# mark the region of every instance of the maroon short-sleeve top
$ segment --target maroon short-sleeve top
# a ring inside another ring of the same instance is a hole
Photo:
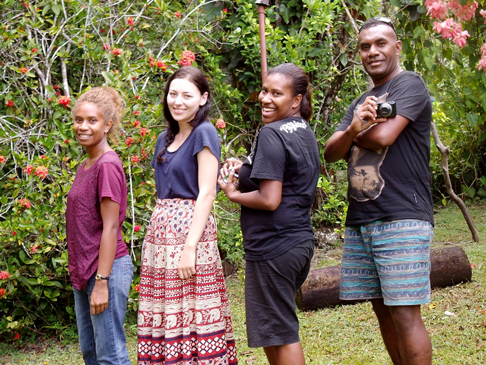
[[[100,245],[103,228],[103,223],[100,210],[100,203],[105,196],[120,204],[119,215],[119,228],[117,238],[116,258],[128,255],[128,250],[122,238],[122,224],[125,218],[127,205],[127,184],[122,164],[117,154],[113,151],[109,151],[101,156],[91,168],[85,169],[86,161],[78,168],[73,185],[68,193],[66,215],[66,230],[68,245],[69,262],[68,266],[73,287],[80,290],[85,288],[89,279],[97,271]]]

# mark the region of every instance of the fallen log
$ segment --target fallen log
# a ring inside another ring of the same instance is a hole
[[[311,270],[306,281],[297,294],[296,298],[297,306],[300,310],[311,310],[343,304],[352,304],[358,301],[345,301],[339,299],[340,271],[340,266],[334,266],[325,268]],[[431,250],[431,287],[434,288],[450,286],[465,282],[471,281],[472,275],[471,266],[466,254],[462,248],[458,246],[440,248]]]

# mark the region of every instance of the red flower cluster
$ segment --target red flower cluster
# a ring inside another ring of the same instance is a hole
[[[131,147],[134,141],[132,137],[127,137],[129,138],[126,138],[125,142],[128,147]]]
[[[71,99],[69,97],[65,96],[60,96],[57,102],[62,105],[66,107],[67,108],[69,108],[69,103],[70,105]]]
[[[31,207],[31,204],[29,200],[25,199],[21,199],[20,198],[19,203],[23,208],[28,209]]]
[[[5,104],[5,106],[10,107],[14,107],[15,104],[14,103],[12,100],[8,100]]]
[[[109,51],[111,48],[109,44],[104,44],[102,48],[104,49],[102,50]]]
[[[470,35],[467,31],[463,31],[461,21],[466,21],[471,19],[475,15],[478,4],[476,1],[468,2],[464,6],[457,0],[446,1],[442,0],[426,0],[425,5],[428,14],[433,19],[438,19],[439,21],[434,22],[433,28],[436,32],[441,34],[444,39],[450,39],[460,47],[464,48]],[[453,14],[448,14],[450,9]],[[457,22],[454,20],[453,16],[456,18]]]
[[[27,67],[22,67],[18,69],[20,70],[19,71],[23,74],[27,73],[29,70]]]
[[[0,164],[2,164],[6,162],[6,158],[2,155],[0,155]]]
[[[9,273],[5,271],[1,271],[0,274],[0,279],[3,280],[7,279],[11,276],[10,275]]]
[[[134,127],[139,127],[141,123],[139,122],[141,121],[135,120],[133,123]]]
[[[176,11],[174,15],[178,18],[180,19],[182,16],[180,12]]]
[[[144,136],[150,133],[149,129],[145,128],[140,128],[139,132],[141,136]]]
[[[42,179],[43,179],[48,175],[48,171],[47,167],[40,165],[42,166],[38,166],[35,171],[35,175],[38,176]]]
[[[131,161],[136,164],[137,163],[141,160],[140,159],[138,156],[134,155],[132,156],[131,157]]]
[[[468,1],[465,5],[461,5],[460,1],[458,0],[453,0],[448,2],[448,5],[453,12],[456,17],[462,21],[467,21],[471,19],[475,14],[476,10],[477,9],[479,5],[476,1],[471,1],[473,2]]]
[[[155,66],[156,63],[154,58],[150,56],[149,57],[148,63],[149,67],[151,67]]]
[[[24,172],[29,175],[33,172],[34,168],[32,165],[28,165],[24,168]]]
[[[5,294],[5,289],[1,288],[0,289],[0,298],[2,298]]]
[[[132,17],[128,17],[126,21],[127,25],[131,26],[134,25],[134,19]]]
[[[448,14],[448,10],[447,3],[445,3],[439,0],[440,1],[432,0],[426,0],[425,5],[428,10],[427,15],[430,15],[432,19],[436,19],[445,20]]]
[[[144,149],[146,148],[142,148],[141,155],[142,160],[145,160],[149,158],[149,153]]]
[[[137,284],[135,286],[135,291],[138,292],[140,291],[140,286],[141,285]]]
[[[216,123],[216,127],[220,129],[224,129],[226,126],[226,124],[224,120],[220,118],[218,119],[217,119]]]
[[[136,225],[135,227],[134,225],[134,230],[135,232],[139,232],[141,228],[141,225]]]
[[[156,62],[156,66],[164,71],[166,70],[168,66],[163,62],[159,60],[159,61]]]
[[[189,66],[194,62],[196,58],[194,53],[191,51],[183,51],[181,55],[181,60],[177,63],[184,66]]]
[[[116,56],[119,56],[125,52],[122,49],[118,48],[113,48],[111,51],[112,54]]]

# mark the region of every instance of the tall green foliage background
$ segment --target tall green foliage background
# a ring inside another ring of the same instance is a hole
[[[78,95],[92,86],[109,85],[120,91],[126,103],[126,112],[121,133],[112,145],[122,159],[129,185],[128,212],[123,232],[136,266],[140,261],[140,249],[155,201],[155,186],[149,163],[157,135],[164,129],[161,106],[162,90],[168,76],[180,66],[182,52],[191,50],[196,56],[195,64],[207,75],[212,91],[212,121],[223,119],[227,125],[220,132],[224,158],[247,155],[260,125],[257,97],[261,84],[261,71],[257,8],[251,0],[222,1],[164,0],[131,1],[79,0],[0,0],[0,45],[0,270],[10,275],[0,280],[0,340],[13,340],[18,332],[27,337],[59,330],[74,323],[74,309],[68,272],[64,213],[67,195],[77,168],[85,157],[73,136],[70,109]],[[356,28],[365,20],[379,13],[395,17],[404,45],[403,63],[407,69],[416,70],[424,76],[436,99],[436,118],[444,141],[452,146],[451,164],[455,185],[460,191],[476,197],[485,195],[482,181],[486,182],[483,160],[484,129],[483,106],[485,77],[472,66],[479,51],[473,46],[461,51],[433,35],[430,22],[420,1],[275,0],[266,11],[266,31],[269,67],[285,62],[293,62],[304,68],[310,77],[313,95],[314,116],[310,122],[322,149],[352,100],[367,89],[368,80],[357,57]],[[346,211],[345,186],[339,176],[346,166],[342,163],[328,165],[322,160],[319,194],[313,219],[314,227],[343,225]],[[238,209],[219,194],[213,211],[218,219],[219,243],[224,257],[235,264],[242,260],[242,238],[238,226]],[[436,197],[442,197],[441,174],[437,160],[432,159]],[[131,295],[130,309],[137,310],[136,278]],[[476,38],[479,45],[484,25],[477,22]]]

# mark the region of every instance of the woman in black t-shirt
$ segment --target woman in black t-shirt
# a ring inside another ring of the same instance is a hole
[[[228,160],[222,169],[219,184],[230,200],[242,205],[241,222],[244,241],[246,265],[245,297],[248,341],[250,347],[263,347],[271,365],[300,365],[305,363],[304,356],[298,333],[299,326],[296,314],[295,295],[307,276],[314,248],[314,240],[311,225],[310,213],[319,174],[319,154],[316,139],[308,123],[312,113],[311,95],[307,77],[302,69],[291,63],[286,63],[270,69],[258,99],[262,108],[262,118],[265,126],[260,130],[255,147],[244,163],[235,159]],[[235,172],[239,172],[240,190],[235,189],[232,178]]]

